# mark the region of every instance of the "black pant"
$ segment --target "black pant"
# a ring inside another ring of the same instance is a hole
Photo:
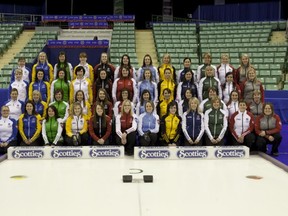
[[[269,135],[274,137],[274,141],[270,142],[267,138],[259,136],[257,137],[256,144],[257,150],[262,152],[266,153],[267,149],[267,144],[272,144],[272,149],[271,153],[278,153],[278,148],[282,140],[282,137],[280,133],[275,133],[277,134]]]
[[[156,133],[148,133],[150,134],[146,134],[149,136],[150,140],[150,141],[145,140],[144,136],[139,136],[139,140],[140,146],[155,146],[155,145],[157,141],[158,137]]]
[[[73,142],[73,137],[74,136],[70,137],[66,135],[65,138],[65,144],[68,146],[77,146],[78,143],[79,146],[88,145],[88,142],[89,136],[87,132],[79,135],[80,137],[80,138],[77,143]]]
[[[232,144],[235,145],[244,145],[248,147],[250,149],[254,146],[255,140],[255,135],[252,133],[247,134],[244,138],[244,143],[241,143],[237,142],[237,141],[233,135]]]
[[[131,155],[135,154],[134,153],[134,147],[136,140],[136,131],[135,131],[133,132],[132,132],[128,134],[127,135],[126,140],[127,138],[127,143],[124,145],[125,153]],[[116,144],[119,145],[123,145],[121,141],[121,139],[117,134],[116,137]]]
[[[17,140],[12,140],[14,141],[9,142],[7,146],[5,147],[0,147],[0,154],[6,154],[7,153],[7,149],[11,146],[17,146]]]

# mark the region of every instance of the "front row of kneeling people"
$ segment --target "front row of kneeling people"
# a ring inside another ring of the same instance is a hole
[[[264,103],[261,114],[256,117],[248,110],[246,102],[242,100],[237,101],[238,109],[229,116],[229,105],[224,107],[219,97],[213,97],[209,100],[200,104],[197,98],[193,97],[188,100],[188,107],[180,117],[178,113],[178,103],[173,100],[168,100],[166,106],[159,104],[157,108],[161,116],[157,114],[153,101],[149,100],[142,104],[143,109],[140,115],[135,115],[133,104],[127,97],[116,110],[121,112],[111,118],[108,114],[112,110],[105,103],[97,102],[92,107],[92,113],[88,113],[81,101],[76,101],[70,106],[62,99],[64,93],[60,90],[55,92],[55,100],[47,107],[40,109],[36,99],[40,96],[36,94],[34,100],[29,100],[23,105],[16,99],[10,101],[14,106],[3,105],[1,109],[0,128],[0,147],[1,153],[6,153],[9,146],[39,146],[43,145],[52,146],[102,145],[124,145],[126,155],[133,155],[134,145],[145,146],[201,146],[244,145],[253,150],[266,152],[268,144],[272,144],[271,154],[278,155],[278,148],[282,139],[281,132],[281,121],[278,115],[274,113],[274,109],[272,103]],[[23,114],[19,115],[19,119],[13,118],[14,112],[11,107],[23,106]],[[47,113],[45,118],[41,118],[37,110]],[[13,90],[10,98],[13,99]],[[162,113],[165,107],[167,112]],[[212,89],[209,94],[213,93]]]

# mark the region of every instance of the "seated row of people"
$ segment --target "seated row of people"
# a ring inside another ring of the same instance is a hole
[[[60,115],[59,107],[55,104],[50,104],[47,110],[47,116],[42,121],[40,116],[36,111],[34,101],[27,101],[24,109],[24,113],[20,115],[18,122],[14,119],[9,117],[10,111],[9,107],[5,105],[1,108],[0,131],[0,148],[4,153],[9,146],[15,146],[20,140],[20,146],[27,146],[54,145],[58,146],[67,145],[107,145],[111,144],[124,145],[126,155],[133,155],[135,143],[139,140],[139,145],[144,146],[153,146],[157,145],[166,146],[178,146],[182,145],[195,146],[208,145],[206,146],[239,145],[246,145],[252,150],[257,150],[266,152],[266,146],[269,142],[273,145],[271,154],[277,155],[282,138],[280,133],[281,129],[281,121],[278,115],[274,114],[273,105],[269,103],[264,103],[262,113],[254,121],[254,116],[247,109],[246,101],[240,100],[238,104],[239,110],[229,118],[226,111],[221,108],[221,102],[219,98],[215,98],[211,101],[212,105],[203,115],[199,107],[200,103],[198,99],[194,97],[189,100],[189,108],[181,117],[178,113],[177,101],[171,101],[167,107],[167,113],[160,118],[155,111],[154,103],[148,100],[145,105],[145,111],[138,117],[134,114],[130,99],[124,100],[121,108],[121,112],[113,119],[106,115],[104,106],[100,104],[96,104],[94,108],[93,114],[90,118],[84,114],[81,104],[78,102],[73,103],[70,112],[65,123]],[[17,128],[18,130],[20,136],[17,136]]]

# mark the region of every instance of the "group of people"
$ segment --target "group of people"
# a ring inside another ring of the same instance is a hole
[[[101,53],[100,62],[93,68],[87,61],[87,54],[83,52],[79,54],[79,64],[73,67],[67,60],[65,52],[59,52],[58,61],[53,67],[48,61],[46,53],[42,52],[38,56],[38,60],[31,70],[25,66],[25,58],[19,58],[18,67],[13,70],[9,90],[11,99],[1,108],[0,131],[0,152],[6,152],[8,147],[18,145],[22,146],[103,145],[124,145],[126,155],[133,155],[135,145],[146,146],[177,146],[181,145],[196,146],[246,145],[252,150],[266,151],[268,142],[272,144],[272,155],[278,155],[278,147],[281,142],[281,120],[274,112],[273,105],[264,101],[264,89],[262,84],[257,78],[255,68],[251,65],[247,54],[243,54],[240,59],[241,65],[236,69],[229,64],[229,54],[221,54],[221,64],[217,67],[212,64],[212,55],[206,52],[203,56],[203,64],[198,66],[197,71],[191,69],[191,59],[187,57],[183,61],[183,68],[177,71],[171,63],[171,58],[170,54],[164,54],[161,65],[157,68],[153,64],[150,54],[144,56],[142,66],[137,70],[131,65],[129,55],[125,54],[121,57],[121,63],[116,67],[111,64],[107,53]]]

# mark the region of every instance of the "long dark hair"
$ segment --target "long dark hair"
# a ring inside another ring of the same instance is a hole
[[[55,119],[58,119],[59,117],[58,111],[56,107],[54,105],[50,105],[47,109],[47,114],[45,118],[47,122],[49,120],[48,109],[50,108],[54,111],[55,115]]]
[[[97,121],[98,123],[100,118],[101,119],[102,125],[102,127],[106,128],[106,123],[107,125],[106,120],[105,109],[103,105],[101,103],[97,102],[95,104],[95,110],[93,120],[93,127],[96,128],[97,128]],[[103,112],[102,116],[99,116],[96,111],[98,105],[99,106],[102,108]]]

